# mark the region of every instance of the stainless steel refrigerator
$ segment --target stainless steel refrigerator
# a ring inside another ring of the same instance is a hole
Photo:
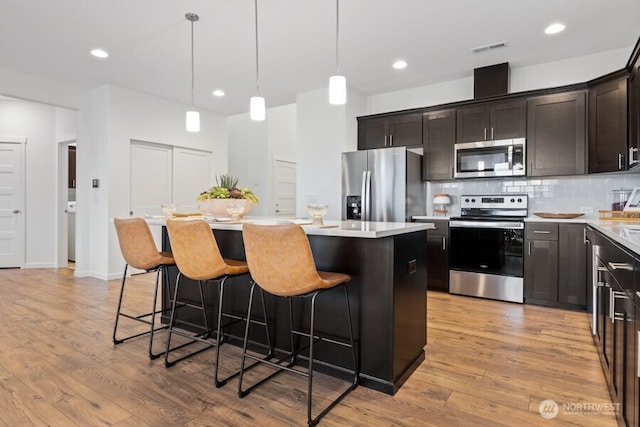
[[[343,220],[353,219],[358,220],[392,222],[410,222],[413,215],[426,215],[425,190],[425,184],[422,180],[422,155],[409,151],[404,147],[387,148],[342,153],[342,216]]]

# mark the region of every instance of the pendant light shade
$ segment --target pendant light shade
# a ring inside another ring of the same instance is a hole
[[[346,83],[346,78],[339,73],[339,0],[336,0],[336,29],[335,48],[336,56],[335,60],[336,64],[336,71],[335,75],[331,76],[329,82],[329,103],[335,105],[341,105],[346,103],[347,94]]]
[[[191,108],[186,114],[186,130],[189,132],[200,132],[200,117],[199,112],[195,111],[194,102],[194,45],[193,26],[194,22],[199,21],[199,15],[192,13],[187,13],[185,16],[187,20],[191,22]]]
[[[256,75],[256,95],[250,98],[250,119],[256,121],[263,121],[266,117],[265,98],[259,95],[259,65],[258,42],[258,21],[257,0],[254,0],[255,28],[255,44],[256,48],[255,53]]]
[[[255,96],[250,98],[250,116],[251,120],[258,121],[262,121],[266,119],[266,115],[265,100],[262,96]]]
[[[186,112],[186,130],[189,132],[199,132],[200,130],[200,115],[198,111],[190,110]]]
[[[337,105],[341,105],[346,103],[346,98],[347,94],[346,89],[346,77],[339,75],[335,75],[330,77],[329,84],[329,100],[330,104]]]

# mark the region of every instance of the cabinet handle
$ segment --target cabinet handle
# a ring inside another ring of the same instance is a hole
[[[484,140],[487,140],[487,129],[485,126],[484,131]]]
[[[629,150],[629,166],[631,166],[640,163],[640,159],[636,158],[636,156],[638,153],[638,148],[636,147],[630,147]]]
[[[491,127],[491,140],[495,139],[494,138],[494,129],[495,128]]]
[[[533,233],[538,234],[549,234],[552,232],[548,231],[538,230],[534,230]]]
[[[387,144],[387,135],[385,135],[384,138],[384,145],[386,148]]]
[[[608,265],[611,270],[624,270],[631,271],[633,270],[633,266],[627,263],[622,263],[608,262]]]
[[[393,146],[393,136],[391,133],[389,136],[389,142],[390,140],[389,145],[392,146]]]
[[[618,154],[618,169],[621,170],[623,169],[624,165],[623,166],[624,155],[622,154]]]
[[[609,297],[610,301],[609,308],[609,316],[611,320],[612,323],[614,323],[614,314],[615,300],[613,294],[613,290],[610,286],[609,289]]]
[[[442,250],[445,251],[446,249],[446,236],[443,236],[442,239]]]
[[[637,361],[636,365],[637,367],[637,371],[636,373],[638,378],[640,378],[640,331],[637,331],[636,341],[637,349],[636,347]]]
[[[583,243],[585,244],[589,244],[590,242],[587,237],[586,233],[587,229],[585,228],[583,228]]]
[[[532,243],[530,240],[528,243],[528,255],[531,256],[532,247]]]

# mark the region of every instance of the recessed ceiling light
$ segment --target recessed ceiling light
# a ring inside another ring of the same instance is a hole
[[[545,29],[545,33],[548,34],[555,34],[561,32],[565,29],[565,25],[560,23],[555,23],[550,25]]]
[[[225,94],[226,93],[222,90],[217,89],[212,92],[213,96],[218,97],[223,97]]]
[[[95,57],[104,59],[109,57],[109,55],[105,50],[101,49],[97,48],[99,49],[94,49],[89,53]]]
[[[392,65],[394,69],[403,69],[407,67],[407,62],[403,60],[397,60]]]

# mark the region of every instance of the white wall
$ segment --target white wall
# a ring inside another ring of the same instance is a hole
[[[55,142],[56,119],[54,107],[32,102],[18,101],[0,101],[0,136],[22,136],[27,138],[25,149],[25,171],[26,179],[24,216],[26,231],[25,248],[25,268],[51,268],[56,266],[57,196],[57,146]]]
[[[225,117],[209,112],[200,111],[201,129],[200,133],[190,133],[185,131],[185,113],[187,109],[184,105],[114,86],[104,86],[92,92],[92,115],[98,118],[92,127],[94,140],[100,141],[98,164],[91,177],[101,179],[101,188],[92,190],[92,212],[99,220],[95,222],[92,234],[96,241],[95,256],[92,250],[92,276],[103,278],[115,278],[120,274],[123,266],[115,230],[110,221],[114,217],[128,217],[130,201],[129,187],[130,179],[130,144],[132,139],[213,152],[211,169],[215,171],[227,169],[227,126]],[[104,242],[108,242],[106,255]]]
[[[329,203],[329,210],[325,219],[340,219],[342,202],[341,193],[341,152],[354,150],[357,132],[356,116],[365,114],[366,106],[366,98],[355,90],[348,88],[348,104],[339,106],[329,104],[327,88],[297,95],[297,139],[298,143],[297,188],[297,216],[307,216],[306,203],[310,200]]]
[[[246,113],[228,117],[229,139],[229,174],[237,176],[241,187],[249,187],[260,198],[260,203],[251,210],[250,215],[262,215],[271,216],[275,214],[274,209],[272,181],[272,165],[274,156],[296,159],[296,104],[287,105],[266,109],[266,120],[261,122],[252,121]]]
[[[78,118],[77,111],[72,109],[57,107],[55,109],[56,118],[55,135],[56,142],[66,142],[75,140],[77,136]]]
[[[621,49],[525,67],[517,68],[511,68],[511,80],[510,85],[512,93],[553,87],[577,83],[582,83],[625,67],[631,51],[630,47]],[[469,100],[473,98],[473,79],[469,77],[410,89],[369,96],[367,102],[367,114],[374,114],[399,110],[424,107],[459,101]]]

